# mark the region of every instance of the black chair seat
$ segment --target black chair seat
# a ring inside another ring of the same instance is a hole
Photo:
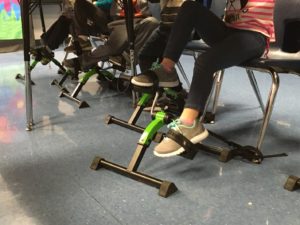
[[[293,73],[300,74],[300,52],[296,53],[298,54],[292,53],[288,53],[284,52],[277,48],[270,48],[270,50],[268,54],[268,58],[264,58],[254,59],[241,64],[239,66],[251,68],[256,69],[268,69],[272,68],[274,70],[278,73]],[[189,50],[191,51],[202,52],[207,50],[211,47],[201,40],[192,40],[186,45],[185,50]]]
[[[272,68],[274,70],[278,73],[293,73],[300,74],[300,52],[298,53],[299,54],[282,52],[281,50],[277,49],[270,49],[268,56],[268,58],[261,58],[252,60],[244,63],[239,66],[260,69],[268,69]]]
[[[210,48],[206,43],[201,40],[191,40],[193,41],[189,41],[186,46],[185,49],[186,50],[194,51],[199,52],[205,51]]]

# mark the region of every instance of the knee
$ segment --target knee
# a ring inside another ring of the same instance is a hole
[[[156,28],[157,26],[158,28],[159,22],[155,17],[148,17],[144,19],[140,22],[140,25],[144,25],[144,26]]]
[[[205,8],[202,4],[197,1],[184,1],[184,3],[182,5],[180,10],[189,13],[187,14],[195,13],[193,12],[199,13],[199,10],[201,10]]]
[[[213,57],[212,57],[208,54],[202,53],[204,54],[199,55],[196,60],[194,64],[194,71],[197,71],[197,73],[201,73],[205,71],[206,72],[214,73],[216,69],[214,68],[216,67],[214,61]]]

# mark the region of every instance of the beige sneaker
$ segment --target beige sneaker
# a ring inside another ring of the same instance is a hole
[[[179,119],[177,119],[168,125],[168,128],[180,133],[183,135],[193,143],[198,143],[207,138],[208,134],[208,132],[204,127],[198,120],[193,122],[195,123],[193,125],[189,127],[190,126],[183,125]],[[178,155],[184,152],[186,150],[173,140],[167,137],[166,137],[155,147],[154,152],[155,155],[161,157],[169,157]]]

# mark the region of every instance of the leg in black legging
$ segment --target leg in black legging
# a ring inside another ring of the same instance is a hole
[[[161,60],[163,55],[164,50],[166,46],[169,34],[168,32],[164,32],[157,28],[157,29],[153,31],[153,32],[147,41],[143,46],[140,52],[139,57],[139,64],[141,72],[143,72],[149,69],[153,63],[157,61],[157,59]]]
[[[170,59],[175,62],[177,62],[190,37],[191,32],[194,28],[208,45],[212,46],[209,50],[199,56],[195,63],[192,83],[185,108],[190,108],[198,110],[203,110],[205,104],[213,83],[213,73],[219,70],[227,68],[231,66],[237,65],[249,59],[261,56],[263,54],[266,44],[265,39],[263,35],[255,32],[239,30],[230,28],[227,27],[224,22],[215,15],[200,4],[192,1],[187,1],[182,6],[172,30],[164,55],[164,57]]]
[[[196,109],[200,111],[204,109],[206,102],[211,90],[213,82],[213,75],[216,71],[240,64],[250,59],[260,57],[263,53],[265,49],[266,43],[265,37],[262,34],[250,31],[234,30],[223,40],[214,44],[211,48],[204,53],[200,55],[197,59],[195,63],[192,82],[189,94],[186,103],[185,107],[190,108]]]
[[[192,32],[194,28],[207,44],[211,45],[223,39],[227,34],[228,29],[223,21],[201,4],[197,2],[191,1],[186,1],[182,5],[172,29],[171,34],[169,38],[167,46],[164,53],[164,57],[168,58],[176,62],[178,61],[185,47],[191,36],[191,32]]]

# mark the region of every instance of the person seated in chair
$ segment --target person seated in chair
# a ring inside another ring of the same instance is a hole
[[[108,1],[112,2],[112,0],[97,0],[99,7],[94,7],[92,3],[88,2],[89,1],[75,0],[74,4],[67,0],[64,5],[64,8],[62,14],[50,27],[46,32],[41,35],[41,41],[43,45],[50,51],[57,49],[67,38],[70,34],[76,36],[74,39],[77,38],[82,51],[89,50],[93,49],[88,38],[89,35],[98,35],[103,34],[107,35],[109,32],[107,25],[109,21],[111,21],[109,14],[106,11],[109,5]],[[78,12],[75,16],[74,8],[79,8],[81,9],[76,11]],[[101,1],[105,1],[105,5],[100,5]],[[67,47],[71,49],[75,47]]]
[[[169,124],[168,128],[183,135],[193,143],[198,143],[205,139],[208,135],[208,131],[204,128],[198,117],[203,112],[213,84],[213,74],[217,71],[233,66],[238,65],[249,60],[257,58],[267,54],[269,43],[275,40],[274,30],[273,15],[275,0],[228,0],[226,5],[224,22],[201,4],[199,2],[189,1],[184,2],[179,12],[173,27],[164,53],[164,57],[160,64],[151,71],[152,76],[149,76],[146,72],[132,78],[132,84],[143,87],[154,86],[153,74],[157,75],[157,82],[159,87],[172,86],[178,85],[178,77],[175,71],[175,65],[183,51],[190,37],[192,30],[195,29],[199,35],[211,48],[199,55],[194,65],[193,78],[184,109],[179,118]],[[172,139],[165,137],[160,144],[155,147],[154,154],[160,157],[168,157],[178,155],[186,150]]]
[[[99,61],[107,61],[110,56],[120,56],[124,51],[128,49],[129,43],[127,37],[127,31],[125,17],[125,13],[122,5],[120,0],[114,0],[110,12],[113,21],[108,24],[109,31],[109,35],[107,40],[104,44],[99,46],[91,52],[86,52],[79,57],[78,58],[68,59],[64,61],[64,65],[68,68],[74,68],[76,63],[79,63],[81,67],[81,70],[87,70],[92,67],[96,66]],[[138,51],[153,31],[153,30],[157,28],[159,23],[157,19],[151,16],[149,9],[147,0],[133,0],[134,13],[134,17],[133,24],[134,22],[135,42],[135,48]],[[76,13],[76,7],[75,9],[75,15]]]
[[[158,28],[154,30],[150,37],[147,41],[143,46],[139,54],[139,65],[141,72],[143,72],[150,68],[154,63],[158,63],[162,60],[165,47],[166,47],[169,36],[173,25],[177,16],[179,10],[182,4],[186,0],[161,0],[160,3],[161,12],[160,13],[160,23]],[[199,0],[200,3],[205,5],[206,7],[210,8],[211,4],[211,0],[205,1]],[[178,84],[176,80],[175,85]]]

